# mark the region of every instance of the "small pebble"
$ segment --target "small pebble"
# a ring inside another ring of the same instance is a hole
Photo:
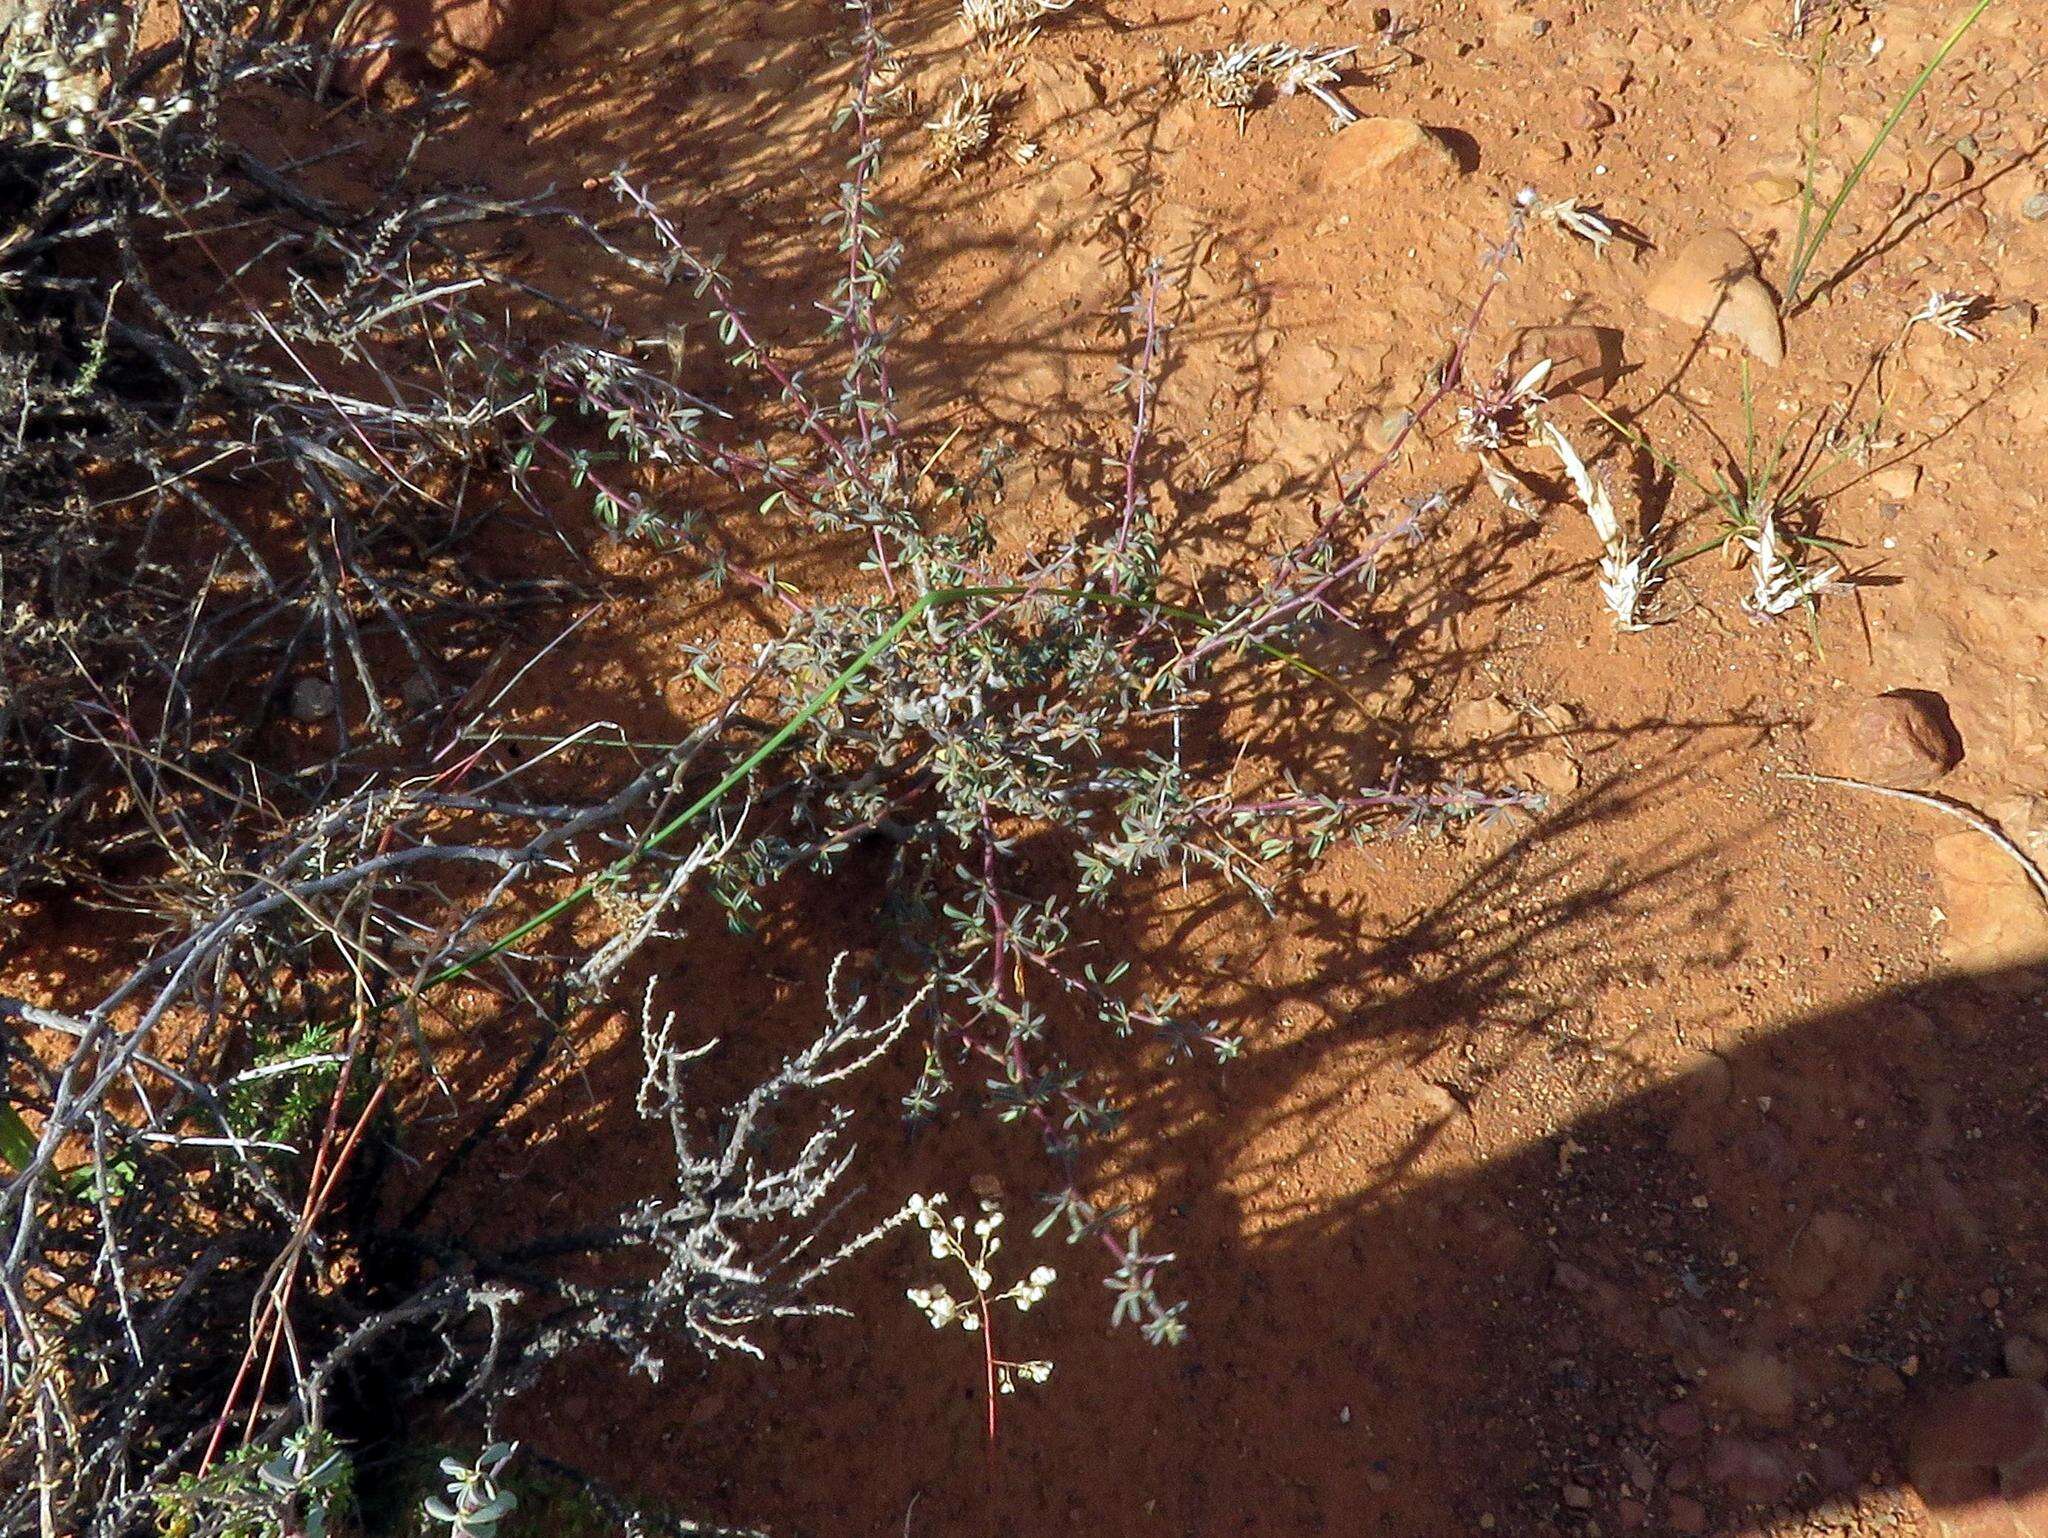
[[[1562,1488],[1561,1496],[1565,1507],[1575,1510],[1589,1510],[1593,1504],[1593,1494],[1587,1487],[1574,1483],[1567,1483]]]
[[[335,709],[336,695],[332,685],[325,679],[308,676],[295,681],[290,692],[289,701],[290,714],[299,722],[312,723],[326,719]]]
[[[2048,1350],[2029,1336],[2012,1335],[2005,1338],[2003,1345],[2003,1360],[2008,1373],[2013,1377],[2039,1382],[2048,1378]]]
[[[1679,1402],[1664,1406],[1656,1415],[1656,1425],[1659,1431],[1671,1437],[1688,1439],[1698,1437],[1704,1429],[1704,1419],[1700,1411],[1691,1403]]]
[[[2034,194],[2027,198],[2021,206],[2022,217],[2027,220],[2036,222],[2048,219],[2048,192]]]
[[[1688,1497],[1680,1496],[1672,1498],[1668,1511],[1669,1526],[1673,1532],[1684,1534],[1697,1534],[1706,1531],[1706,1511],[1699,1501]]]
[[[1572,96],[1572,123],[1581,130],[1597,131],[1611,126],[1617,120],[1614,110],[1603,102],[1591,87],[1576,90]]]

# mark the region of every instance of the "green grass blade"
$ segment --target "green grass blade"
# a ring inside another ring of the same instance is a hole
[[[1946,38],[1893,109],[1827,209],[1809,241],[1804,241],[1795,252],[1795,261],[1786,281],[1784,311],[1790,314],[1797,306],[1804,281],[1813,261],[1847,201],[1907,111],[1962,40],[1995,1],[1979,0]]]
[[[18,1172],[29,1167],[34,1161],[38,1142],[19,1113],[10,1105],[0,1100],[0,1163]]]
[[[1032,596],[1062,598],[1114,607],[1152,610],[1213,633],[1220,628],[1215,622],[1191,610],[1153,600],[1086,589],[1041,588],[1019,585],[935,589],[916,600],[818,693],[810,697],[779,729],[689,806],[595,876],[488,944],[426,979],[421,991],[437,988],[462,977],[586,901],[604,886],[616,882],[648,853],[661,847],[723,798],[861,676],[931,609],[972,599]],[[1336,681],[1295,654],[1250,637],[1232,641],[1342,690]]]

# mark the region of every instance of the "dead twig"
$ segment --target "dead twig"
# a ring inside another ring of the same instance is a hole
[[[2020,865],[2044,905],[2048,907],[2048,878],[2022,847],[1987,817],[1960,803],[1937,795],[1882,785],[1847,777],[1799,772],[1783,771],[1781,777],[1800,782],[1846,787],[1931,808],[1965,824],[1988,838]]]

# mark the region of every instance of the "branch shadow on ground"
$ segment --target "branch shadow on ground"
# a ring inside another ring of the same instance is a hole
[[[908,1189],[1005,1189],[1022,1261],[1055,1258],[1067,1275],[1044,1314],[1009,1324],[1009,1347],[1059,1362],[1045,1391],[1009,1401],[992,1475],[984,1455],[978,1353],[931,1331],[900,1299],[925,1273],[907,1240],[843,1287],[859,1322],[805,1322],[772,1341],[767,1364],[717,1364],[651,1385],[596,1348],[570,1355],[511,1420],[545,1454],[709,1518],[795,1533],[946,1532],[996,1516],[1005,1531],[1052,1534],[1122,1508],[1136,1530],[1182,1533],[1715,1531],[1911,1520],[1903,1448],[1934,1392],[1998,1371],[2007,1339],[2048,1328],[2042,980],[2024,972],[1879,987],[1829,1009],[1786,1009],[1796,980],[1762,991],[1727,980],[1755,960],[1737,889],[1774,858],[1772,815],[1672,838],[1647,812],[1717,756],[1705,748],[1624,783],[1596,784],[1534,828],[1471,845],[1433,895],[1405,910],[1345,886],[1299,894],[1271,924],[1201,893],[1144,924],[1135,942],[1161,986],[1200,987],[1219,1028],[1243,1034],[1244,1056],[1219,1075],[1135,1043],[1102,1043],[1093,1069],[1130,1113],[1096,1170],[1106,1191],[1133,1200],[1151,1246],[1176,1252],[1170,1285],[1192,1301],[1193,1339],[1169,1352],[1104,1329],[1092,1249],[1047,1254],[1021,1232],[1036,1175],[1026,1146],[982,1116],[861,1152],[871,1198]],[[632,1189],[635,1141],[618,1123],[638,1064],[618,1039],[590,1043],[513,1127],[529,1140],[478,1225],[498,1235],[574,1223],[580,1203]],[[813,894],[745,941],[708,936],[656,961],[657,995],[747,1054],[770,1053],[826,966]],[[849,942],[864,924],[857,868],[833,906]],[[902,1083],[871,1084],[855,1110],[887,1126]],[[1357,854],[1395,870],[1405,855],[1390,846]]]

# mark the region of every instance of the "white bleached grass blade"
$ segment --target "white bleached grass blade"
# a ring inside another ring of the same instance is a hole
[[[1606,489],[1597,482],[1565,434],[1553,424],[1544,423],[1542,429],[1572,484],[1603,547],[1598,586],[1620,629],[1633,631],[1648,628],[1640,615],[1642,604],[1656,573],[1646,551],[1635,547],[1623,530]]]

